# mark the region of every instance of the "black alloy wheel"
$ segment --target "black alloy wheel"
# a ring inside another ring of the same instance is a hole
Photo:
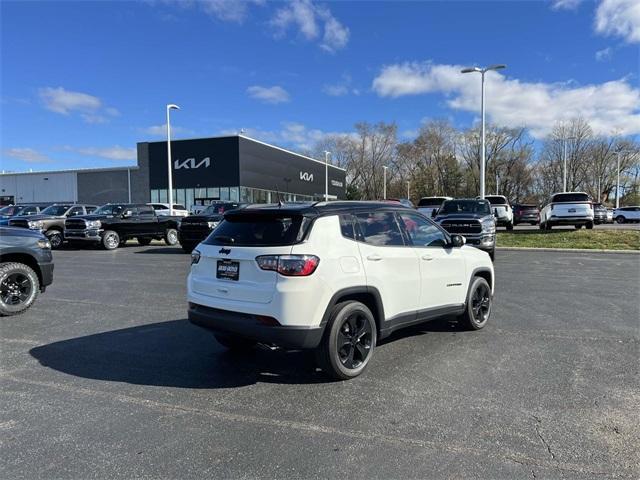
[[[474,330],[482,329],[487,323],[491,314],[492,302],[492,294],[490,285],[485,278],[479,277],[474,277],[470,287],[464,313],[459,318],[462,324],[469,329]]]
[[[355,378],[365,370],[374,353],[377,337],[376,321],[370,309],[363,303],[353,300],[348,300],[334,305],[324,331],[323,339],[316,350],[316,358],[319,365],[326,374],[336,379],[343,380]]]
[[[345,318],[337,334],[337,350],[340,361],[345,368],[350,369],[358,369],[367,359],[371,350],[372,334],[372,328],[366,317],[360,312],[356,312]]]
[[[61,247],[63,243],[63,233],[57,230],[49,230],[51,231],[47,231],[45,235],[49,241],[52,249],[57,249]]]
[[[39,280],[34,270],[27,265],[15,262],[0,263],[0,315],[4,316],[15,315],[27,310],[35,301],[39,292]]]
[[[472,310],[474,318],[477,324],[484,324],[488,319],[491,306],[491,296],[489,288],[485,283],[479,283],[472,296]]]
[[[3,304],[10,306],[17,306],[26,302],[32,292],[33,286],[28,276],[23,272],[16,272],[7,276],[0,285],[0,298]]]

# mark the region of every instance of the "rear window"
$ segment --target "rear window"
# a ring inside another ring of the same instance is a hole
[[[446,198],[442,197],[435,197],[431,198],[424,198],[419,201],[418,206],[419,207],[435,207],[439,206],[443,203],[442,202],[446,200]]]
[[[538,207],[535,205],[520,205],[516,207],[517,209],[527,211],[534,210],[538,210]]]
[[[186,210],[185,206],[180,204],[174,204],[173,208],[179,210]]]
[[[505,198],[497,196],[485,196],[485,199],[489,201],[491,205],[503,205],[508,203]]]
[[[552,203],[580,202],[588,202],[589,198],[587,194],[583,193],[562,193],[552,196]]]
[[[260,246],[275,246],[292,245],[302,240],[310,223],[309,219],[300,215],[284,214],[254,214],[228,215],[209,236],[204,243],[210,245]]]

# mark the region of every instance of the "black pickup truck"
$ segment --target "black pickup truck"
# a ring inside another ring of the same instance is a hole
[[[187,253],[191,253],[197,244],[203,241],[218,224],[222,219],[224,213],[230,210],[242,208],[248,205],[235,202],[217,202],[208,205],[206,209],[197,215],[192,215],[182,218],[178,232],[179,241],[183,249]]]
[[[496,220],[491,211],[491,205],[488,200],[480,199],[456,199],[444,201],[437,213],[435,220],[437,222],[451,234],[458,234],[464,236],[468,245],[472,245],[488,253],[491,259],[494,260],[496,239]]]
[[[90,242],[102,245],[106,250],[113,250],[124,244],[128,239],[135,238],[140,245],[148,245],[153,239],[164,240],[166,244],[171,246],[177,244],[178,240],[177,229],[180,217],[164,216],[157,216],[152,206],[141,204],[105,204],[90,215],[80,216],[68,219],[65,223],[64,237],[71,243]]]

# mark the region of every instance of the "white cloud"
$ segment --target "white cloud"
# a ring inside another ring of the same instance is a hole
[[[279,86],[266,87],[255,85],[247,88],[247,94],[251,97],[259,100],[265,103],[274,104],[289,102],[290,98],[289,93],[283,88]]]
[[[602,0],[596,11],[595,26],[596,32],[606,36],[614,36],[621,37],[629,43],[640,43],[640,1],[636,0]]]
[[[612,47],[608,47],[601,50],[596,51],[595,55],[595,59],[598,61],[605,61],[611,59],[613,53],[613,49]]]
[[[101,99],[95,96],[86,93],[67,90],[62,87],[45,87],[38,90],[40,98],[46,109],[64,115],[68,115],[76,113],[80,115],[86,123],[104,123],[108,121],[108,117],[119,116],[119,111],[112,107],[103,107],[103,103]]]
[[[552,10],[575,10],[584,0],[552,0]]]
[[[64,149],[73,152],[78,153],[85,156],[98,157],[116,161],[129,161],[137,159],[137,152],[135,148],[123,147],[116,145],[117,146],[105,147],[77,147],[65,146]]]
[[[31,148],[10,148],[3,150],[3,155],[29,163],[47,163],[51,161],[49,157]]]
[[[327,7],[315,5],[311,0],[294,0],[283,7],[278,9],[270,23],[276,29],[278,36],[284,36],[285,32],[291,27],[298,30],[305,39],[311,41],[319,40],[321,48],[329,52],[334,52],[345,47],[349,40],[350,32],[348,28],[338,21]]]
[[[322,89],[324,93],[330,96],[343,96],[351,93],[355,95],[359,95],[360,91],[357,89],[351,87],[352,80],[350,75],[344,74],[339,82],[332,84],[325,84]]]
[[[248,8],[251,4],[258,5],[263,5],[265,0],[199,0],[196,4],[200,5],[206,13],[214,16],[223,21],[237,23],[241,23],[246,19],[248,12]]]
[[[309,128],[302,124],[297,122],[282,122],[280,130],[266,130],[258,128],[243,128],[243,134],[251,138],[278,145],[290,148],[297,151],[311,151],[318,141],[322,140],[327,135],[344,135],[344,132],[332,132],[324,131],[319,129]],[[220,132],[223,135],[237,135],[239,130],[228,129]]]
[[[147,127],[140,129],[141,132],[151,136],[162,137],[166,138],[167,132],[167,127],[166,122],[165,124],[152,126]],[[173,139],[174,134],[191,134],[194,133],[190,130],[179,126],[175,126],[171,123],[171,134]]]
[[[492,122],[502,126],[512,127],[523,126],[528,127],[533,135],[539,138],[548,134],[555,122],[581,117],[588,121],[596,133],[608,135],[615,131],[621,134],[640,134],[640,89],[632,87],[625,78],[598,84],[579,86],[563,83],[524,82],[508,78],[498,72],[488,72],[486,78],[487,114]],[[401,96],[431,93],[444,94],[451,108],[475,113],[479,111],[480,103],[479,74],[460,74],[461,65],[443,65],[427,63],[409,62],[400,64],[385,66],[373,82],[373,89],[379,96],[395,98]]]

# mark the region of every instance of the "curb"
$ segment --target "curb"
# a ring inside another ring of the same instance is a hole
[[[560,252],[583,253],[602,253],[623,254],[640,255],[640,250],[622,250],[600,249],[584,249],[562,248],[548,248],[526,247],[502,247],[496,246],[496,250],[509,251],[522,251],[545,252]]]

